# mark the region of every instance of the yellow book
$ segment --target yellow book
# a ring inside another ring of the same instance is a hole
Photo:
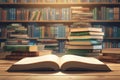
[[[66,37],[70,40],[75,39],[103,39],[103,36],[95,36],[88,35],[84,36],[70,36]]]
[[[80,28],[72,28],[71,27],[70,32],[79,32],[88,31],[101,32],[102,32],[102,28],[96,28],[90,27],[82,28],[78,27]]]

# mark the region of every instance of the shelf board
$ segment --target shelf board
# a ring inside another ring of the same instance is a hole
[[[26,38],[29,40],[37,40],[39,38]]]
[[[76,2],[72,3],[68,2],[69,3],[0,3],[0,6],[5,6],[3,5],[7,6],[5,5],[13,7],[11,6],[23,6],[21,7],[26,6],[26,7],[29,6],[33,7],[40,6],[45,6],[43,7],[48,6],[62,6],[60,7],[65,6],[94,6],[92,5],[99,6],[103,6],[101,5],[109,6],[113,6],[118,5],[116,6],[120,5],[120,3],[116,3],[104,2]]]
[[[3,20],[5,21],[0,21],[0,23],[68,23],[79,22],[76,20],[43,20],[37,21],[33,20],[35,21],[22,20]]]
[[[42,39],[38,39],[37,41],[58,41],[54,38],[40,38]]]
[[[120,37],[116,38],[112,37],[103,38],[106,40],[120,40]]]
[[[4,20],[0,21],[0,23],[68,23],[81,22],[81,21],[84,22],[97,23],[119,23],[120,21],[120,20],[41,20],[37,21],[33,20],[35,21],[23,20],[5,20],[3,21]]]
[[[116,23],[120,22],[120,20],[84,20],[86,21],[82,21],[84,22],[97,23]]]

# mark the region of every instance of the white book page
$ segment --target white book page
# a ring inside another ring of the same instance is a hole
[[[25,64],[30,64],[42,62],[49,61],[57,63],[59,63],[59,57],[58,57],[55,55],[43,55],[45,56],[32,57],[25,58],[15,63],[15,65],[18,64],[16,65]]]
[[[91,57],[85,57],[73,55],[66,55],[62,57],[61,58],[61,65],[67,62],[74,61],[83,63],[92,64],[104,64],[104,63],[95,58]]]

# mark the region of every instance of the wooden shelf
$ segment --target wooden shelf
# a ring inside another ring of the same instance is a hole
[[[23,20],[3,20],[5,21],[0,21],[0,23],[68,23],[81,22],[81,20],[41,20],[37,21],[33,20],[35,21]],[[119,23],[120,21],[120,20],[85,20],[83,21],[82,19],[82,22],[86,22],[95,23]]]
[[[69,6],[104,6],[102,5],[107,6],[119,6],[120,4],[120,3],[116,3],[104,2],[79,2],[75,3],[0,3],[0,7],[1,6],[5,7],[3,6],[10,7],[14,6],[12,7],[16,6],[20,7],[19,6],[25,7],[24,6],[29,7],[32,6],[30,7],[35,7],[39,6],[37,7],[44,6],[42,7],[49,6],[59,6],[63,7],[67,6],[71,7]]]
[[[4,21],[0,21],[0,23],[68,23],[79,22],[76,20],[46,20],[34,21],[22,20],[6,20]]]
[[[10,23],[16,22],[20,23],[18,22],[23,23],[30,23],[28,22],[32,23],[31,22],[35,23],[33,22],[40,23],[66,23],[77,22],[79,21],[73,20],[46,20],[34,21],[22,20],[7,20],[3,21],[0,21],[0,24],[2,22],[3,23],[7,23],[5,22]]]
[[[40,38],[42,39],[38,39],[38,41],[55,41],[57,39],[53,38]]]
[[[103,39],[108,40],[120,40],[120,37],[115,37],[117,38],[111,37],[107,37]]]
[[[38,38],[26,38],[29,40],[38,40]]]
[[[82,22],[95,23],[103,24],[106,23],[104,24],[109,23],[113,23],[111,24],[116,23],[120,23],[120,20],[84,20],[86,21],[82,21]]]
[[[116,23],[120,22],[120,20],[87,20],[83,22],[97,23],[115,23],[118,22]]]

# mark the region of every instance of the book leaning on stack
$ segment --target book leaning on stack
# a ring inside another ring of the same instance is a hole
[[[6,56],[6,59],[21,59],[25,57],[32,56],[37,56],[38,54],[39,53],[35,51],[37,51],[37,46],[33,45],[29,45],[29,40],[28,39],[29,37],[27,32],[27,28],[24,26],[23,25],[14,23],[15,24],[11,24],[7,26],[8,34],[8,38],[6,42],[6,45],[4,47],[5,51],[7,51],[11,52],[11,54]]]
[[[98,56],[102,48],[102,44],[103,38],[104,33],[102,32],[102,28],[98,28],[90,27],[90,24],[88,23],[78,23],[80,24],[76,23],[78,24],[73,24],[73,27],[70,28],[70,32],[68,38],[67,36],[68,41],[66,43],[66,53],[71,54],[73,54],[83,56]]]

